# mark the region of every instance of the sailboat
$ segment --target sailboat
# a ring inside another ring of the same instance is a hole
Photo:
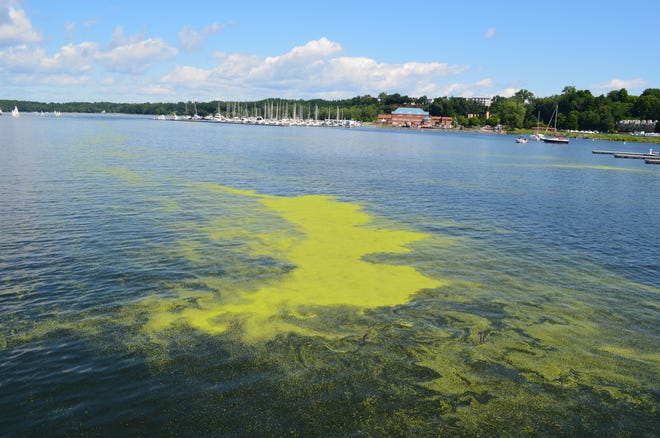
[[[556,105],[555,109],[551,117],[547,127],[545,133],[541,139],[546,143],[567,144],[569,143],[569,139],[561,136],[556,136],[556,127],[558,112],[558,105]],[[546,135],[551,123],[554,118],[554,129],[555,135],[551,136]]]
[[[12,111],[12,116],[15,117],[19,117],[19,112],[17,108],[17,107],[16,105]]]

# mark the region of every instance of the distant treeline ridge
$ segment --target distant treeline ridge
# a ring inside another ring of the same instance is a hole
[[[566,86],[560,95],[539,98],[527,90],[521,90],[511,97],[494,96],[489,107],[468,98],[456,97],[411,97],[406,95],[381,93],[376,97],[368,95],[338,100],[313,99],[309,100],[272,98],[255,101],[229,101],[153,103],[75,102],[57,103],[47,103],[31,101],[0,100],[0,109],[7,111],[17,105],[22,112],[45,112],[114,113],[156,115],[183,115],[196,113],[201,116],[218,113],[228,116],[260,116],[265,118],[276,113],[281,117],[332,119],[337,118],[358,120],[364,122],[377,122],[377,114],[388,113],[401,106],[414,106],[429,112],[433,116],[452,116],[456,124],[464,126],[504,125],[510,128],[532,128],[538,125],[545,126],[556,106],[560,107],[556,127],[563,130],[585,130],[605,132],[616,132],[619,120],[660,120],[660,88],[648,88],[639,96],[629,95],[626,89],[611,91],[605,95],[595,96],[588,90],[578,90],[572,86]],[[660,122],[654,129],[660,131]]]

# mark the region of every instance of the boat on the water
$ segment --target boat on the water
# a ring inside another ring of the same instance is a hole
[[[558,112],[558,106],[557,104],[554,110],[547,127],[545,133],[541,138],[542,141],[547,143],[564,144],[569,143],[569,139],[565,137],[556,135],[556,127]],[[547,133],[549,129],[550,125],[553,121],[554,119],[554,133],[552,136],[548,136]]]
[[[516,139],[516,143],[524,144],[528,141],[526,137],[521,136]]]
[[[544,136],[542,139],[543,142],[550,143],[565,144],[569,143],[569,139],[565,137],[561,136],[552,136],[548,137]]]
[[[16,105],[12,111],[12,116],[15,117],[19,117],[20,113],[19,115],[19,111],[18,109]]]

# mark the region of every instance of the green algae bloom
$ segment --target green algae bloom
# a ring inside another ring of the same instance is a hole
[[[339,201],[328,196],[309,196],[289,197],[261,195],[254,192],[207,184],[203,188],[225,196],[248,198],[251,209],[263,210],[263,215],[281,219],[270,223],[275,229],[263,228],[265,221],[261,221],[259,230],[248,236],[247,248],[251,256],[268,258],[287,265],[286,272],[248,288],[232,287],[221,280],[210,278],[200,279],[204,286],[197,291],[184,288],[175,289],[173,298],[144,301],[150,307],[148,321],[143,328],[148,332],[156,332],[183,324],[210,334],[222,333],[235,324],[240,324],[245,341],[267,340],[281,334],[292,333],[333,337],[337,334],[331,329],[310,328],[324,308],[341,306],[357,314],[369,309],[406,303],[418,290],[439,287],[443,282],[423,275],[411,267],[375,263],[364,260],[365,256],[381,253],[397,254],[410,252],[409,245],[426,237],[415,231],[394,230],[370,227],[371,217],[358,205]],[[235,240],[242,230],[230,230],[216,222],[217,228],[203,228],[199,230],[216,242]],[[192,261],[199,260],[199,251],[193,242],[182,242],[183,252]],[[228,230],[226,234],[219,233],[218,229]]]

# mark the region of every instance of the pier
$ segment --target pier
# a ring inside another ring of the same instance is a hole
[[[621,151],[597,150],[592,150],[592,154],[599,154],[612,155],[616,158],[633,159],[642,159],[648,164],[660,164],[660,152],[650,149],[648,153],[627,152]]]

